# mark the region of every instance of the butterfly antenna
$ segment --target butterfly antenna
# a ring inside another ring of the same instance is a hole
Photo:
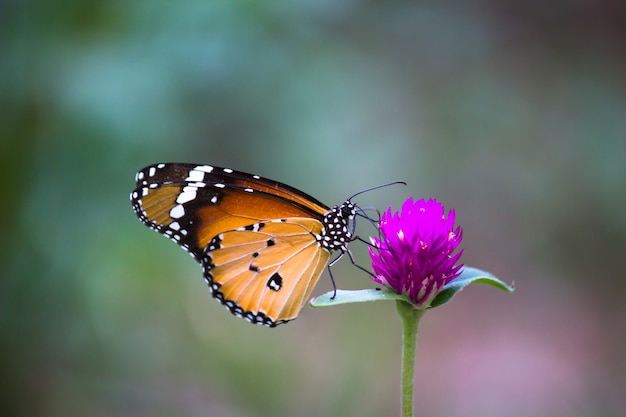
[[[363,190],[353,195],[349,198],[346,200],[350,201],[355,197],[364,193],[372,191],[377,189],[382,188],[389,186],[398,184],[407,185],[406,181],[398,180],[396,181],[395,181],[380,185]]]

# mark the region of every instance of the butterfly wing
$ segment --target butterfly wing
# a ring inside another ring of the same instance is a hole
[[[237,171],[204,165],[170,163],[148,166],[136,174],[136,189],[130,195],[135,213],[144,224],[173,240],[203,265],[204,275],[215,298],[219,300],[234,314],[255,323],[264,324],[272,327],[295,318],[304,306],[329,259],[328,241],[320,240],[328,207],[299,190],[278,182]]]
[[[203,265],[205,278],[210,287],[214,297],[218,299],[234,314],[255,323],[263,324],[272,327],[295,318],[303,308],[329,259],[330,252],[322,247],[317,239],[323,226],[318,220],[303,218],[286,218],[278,220],[257,223],[221,233],[213,238],[209,244],[201,261]]]
[[[262,221],[292,217],[311,218],[321,220],[329,208],[310,196],[290,186],[271,180],[229,169],[196,164],[176,163],[150,165],[136,174],[136,188],[131,194],[131,199],[135,213],[144,224],[173,240],[198,260],[211,239],[220,233]]]

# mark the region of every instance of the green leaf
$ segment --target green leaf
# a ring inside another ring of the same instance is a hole
[[[407,297],[387,288],[380,289],[344,290],[331,291],[312,299],[309,304],[313,308],[353,303],[387,300],[400,300],[411,303],[411,300]],[[465,267],[460,276],[443,287],[441,291],[433,300],[430,307],[434,307],[442,305],[448,302],[460,291],[466,286],[473,283],[481,283],[490,285],[508,292],[512,292],[514,288],[506,284],[491,274],[475,268]]]
[[[380,289],[345,290],[337,290],[333,299],[334,292],[331,291],[312,299],[310,302],[310,306],[314,308],[361,302],[366,302],[384,300],[402,300],[410,302],[408,298],[392,290],[385,288]]]
[[[443,288],[432,301],[430,307],[436,307],[444,304],[448,302],[460,291],[468,285],[474,283],[478,283],[487,284],[508,292],[514,292],[514,287],[506,284],[488,272],[478,269],[470,267],[464,267],[462,273],[454,280],[445,285]]]

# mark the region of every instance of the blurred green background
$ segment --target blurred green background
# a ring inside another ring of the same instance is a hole
[[[400,322],[391,303],[304,310],[297,321],[271,330],[234,318],[209,295],[198,265],[174,244],[141,225],[128,202],[135,172],[149,163],[173,161],[200,162],[235,168],[292,184],[331,205],[364,188],[402,178],[410,184],[360,195],[359,205],[398,208],[407,197],[435,197],[456,211],[464,232],[465,263],[490,271],[518,287],[513,295],[475,285],[423,319],[417,356],[416,407],[420,416],[626,416],[626,306],[624,302],[626,254],[626,4],[620,2],[580,0],[565,2],[512,1],[438,2],[344,0],[244,1],[4,1],[0,1],[0,134],[2,278],[0,282],[0,416],[391,416],[399,414]],[[345,261],[334,270],[339,288],[372,287],[368,277]],[[368,263],[364,246],[352,246],[362,265]],[[315,294],[332,288],[325,273]]]

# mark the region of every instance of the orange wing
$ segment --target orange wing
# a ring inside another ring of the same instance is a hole
[[[211,289],[214,297],[218,299],[234,314],[255,323],[267,325],[272,327],[295,318],[303,308],[329,259],[330,252],[321,247],[317,239],[322,229],[322,223],[316,220],[303,218],[286,218],[279,220],[257,223],[222,233],[212,239],[202,260],[205,278]]]

